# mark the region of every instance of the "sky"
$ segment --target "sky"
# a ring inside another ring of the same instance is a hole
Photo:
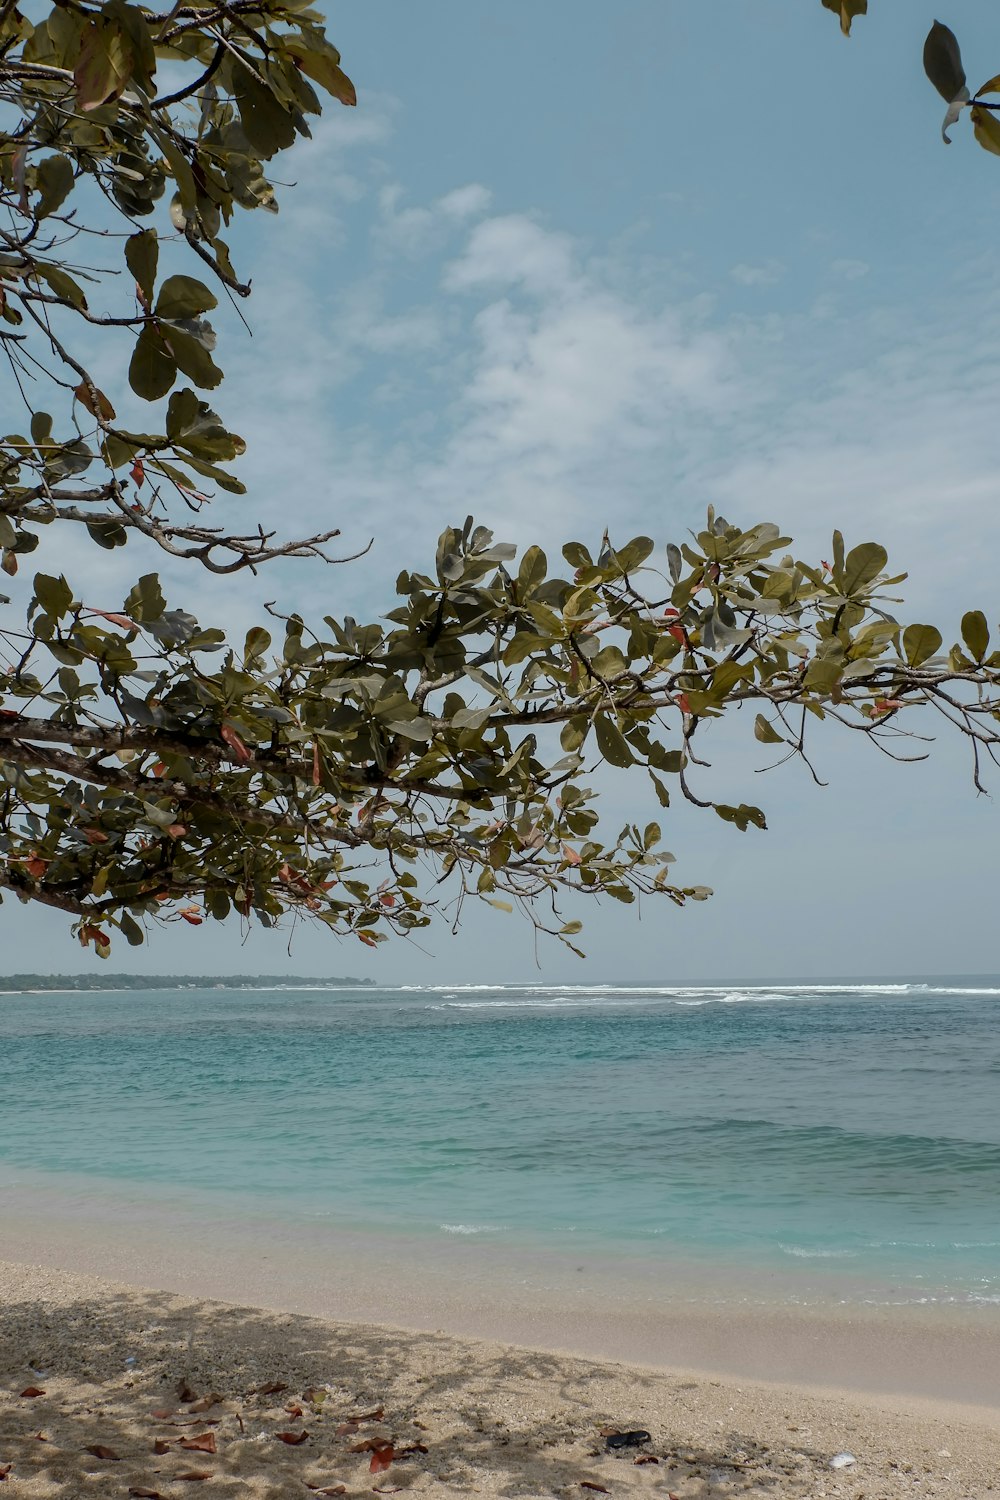
[[[629,0],[511,0],[501,9],[451,0],[351,2],[328,12],[327,26],[359,91],[356,111],[334,105],[278,172],[279,215],[242,215],[229,240],[239,272],[253,277],[249,338],[234,316],[217,318],[225,379],[216,404],[250,445],[240,468],[247,499],[219,496],[218,521],[276,520],[288,535],[340,525],[345,553],[374,543],[363,561],[336,568],[281,563],[258,586],[165,568],[171,599],[240,633],[268,598],[307,611],[375,618],[392,606],[395,574],[430,559],[438,530],[469,515],[520,545],[648,534],[663,544],[701,526],[709,502],[735,523],[779,522],[802,557],[826,557],[831,530],[884,544],[906,583],[906,618],[934,620],[951,641],[963,610],[979,606],[997,622],[1000,288],[993,234],[1000,206],[1000,163],[977,147],[963,119],[949,149],[939,138],[944,107],[919,65],[931,11],[874,0],[848,41],[818,0]],[[512,915],[470,908],[457,936],[444,924],[373,952],[315,929],[243,935],[235,925],[153,933],[147,949],[115,952],[110,966],[153,972],[360,974],[388,983],[624,980],[657,983],[779,977],[1000,971],[995,910],[1000,863],[996,801],[975,795],[965,746],[941,741],[923,764],[899,767],[832,726],[813,742],[823,789],[798,765],[771,772],[748,719],[720,729],[712,744],[715,796],[762,802],[770,829],[741,834],[709,813],[673,807],[662,822],[680,881],[714,886],[713,901],[688,908],[578,904],[565,913],[585,920],[583,963]],[[6,903],[0,921],[8,968],[65,972],[92,966],[59,915]],[[988,0],[936,0],[959,38],[972,85],[1000,72],[1000,28]],[[645,787],[623,774],[600,781],[610,825],[653,815]],[[89,584],[116,607],[118,555],[100,554]],[[103,388],[121,393],[123,366],[110,355]]]

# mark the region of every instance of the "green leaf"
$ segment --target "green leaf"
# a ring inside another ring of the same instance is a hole
[[[296,134],[294,118],[280,103],[270,89],[257,80],[248,67],[236,65],[233,70],[233,91],[246,137],[255,154],[265,160],[293,144]]]
[[[848,554],[844,564],[843,577],[839,581],[842,592],[849,597],[861,591],[884,571],[888,558],[887,552],[880,544],[868,542],[853,548]]]
[[[173,323],[163,324],[166,339],[175,364],[198,388],[213,389],[219,385],[223,378],[223,372],[213,361],[208,349],[204,329],[211,333],[210,324],[191,324],[200,330],[197,335],[179,328]]]
[[[127,544],[128,536],[124,527],[115,521],[94,521],[87,524],[87,531],[93,541],[102,548],[109,550]]]
[[[932,657],[939,651],[942,644],[942,635],[936,627],[922,624],[912,624],[903,631],[902,642],[904,655],[911,666],[919,666]]]
[[[75,280],[59,267],[37,262],[34,268],[35,275],[45,281],[54,295],[80,311],[85,311],[87,307],[86,298],[82,289]]]
[[[119,925],[129,944],[134,947],[141,946],[146,938],[142,928],[128,912],[122,912],[119,918]]]
[[[526,551],[519,566],[517,578],[518,586],[521,592],[534,587],[545,579],[547,568],[547,560],[545,554],[539,546],[531,546]]]
[[[69,157],[64,155],[56,155],[45,158],[37,167],[35,174],[36,188],[41,196],[35,211],[37,217],[41,219],[55,212],[60,208],[74,186],[73,166]]]
[[[339,66],[340,53],[324,38],[308,34],[302,39],[294,37],[285,39],[285,50],[294,60],[300,70],[346,106],[356,106],[357,98],[354,85]]]
[[[124,612],[138,623],[151,622],[157,620],[163,615],[166,605],[157,574],[151,573],[142,576],[137,584],[132,589],[124,602]]]
[[[62,618],[70,609],[73,603],[73,592],[64,576],[55,577],[38,573],[34,580],[34,588],[35,596],[47,614],[57,619]]]
[[[126,262],[133,277],[145,297],[147,305],[151,304],[155,285],[158,263],[158,238],[155,229],[150,228],[132,236],[126,241],[124,249]]]
[[[197,316],[218,306],[218,300],[206,285],[196,279],[185,275],[172,275],[163,282],[159,292],[154,310],[157,316],[166,319],[181,319]]]
[[[650,779],[653,784],[659,803],[665,808],[670,808],[670,794],[668,789],[655,774],[649,771]]]
[[[586,739],[590,725],[588,718],[582,714],[570,719],[563,727],[560,733],[560,745],[566,752],[573,752],[579,749]]]
[[[608,714],[600,713],[594,719],[594,726],[598,747],[603,757],[612,765],[625,768],[634,764],[634,758],[629,747],[616,723]]]
[[[763,714],[759,713],[755,717],[754,730],[755,738],[762,743],[784,743],[783,737],[766,719]]]
[[[651,538],[640,536],[629,541],[623,548],[615,549],[617,560],[623,572],[630,572],[641,566],[653,551],[655,544]]]
[[[766,829],[766,819],[761,809],[747,804],[741,804],[737,807],[721,804],[715,804],[715,810],[719,817],[725,821],[733,823],[742,831],[746,831],[750,823],[761,829]]]
[[[129,383],[134,392],[145,400],[154,401],[163,397],[171,388],[177,376],[177,365],[171,356],[160,334],[152,324],[146,324],[139,335],[129,367]]]
[[[989,629],[985,615],[982,611],[969,611],[963,616],[961,624],[961,633],[964,641],[975,661],[982,662],[989,648]]]

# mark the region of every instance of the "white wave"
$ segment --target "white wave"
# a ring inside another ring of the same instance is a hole
[[[856,1252],[848,1249],[829,1249],[805,1247],[779,1243],[779,1249],[783,1252],[794,1257],[810,1259],[843,1259],[856,1257]]]
[[[441,1224],[439,1229],[448,1233],[468,1236],[485,1233],[497,1233],[502,1232],[505,1226],[468,1224]]]

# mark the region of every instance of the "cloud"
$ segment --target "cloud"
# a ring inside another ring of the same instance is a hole
[[[730,275],[733,280],[742,285],[749,287],[773,285],[780,280],[784,272],[784,267],[776,260],[769,260],[761,264],[740,263],[730,269]]]

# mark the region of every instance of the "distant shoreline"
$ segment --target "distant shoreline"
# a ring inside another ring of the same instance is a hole
[[[91,973],[72,975],[44,975],[23,973],[0,976],[0,994],[16,994],[62,992],[98,992],[160,990],[219,989],[231,990],[260,989],[342,988],[375,987],[375,980],[348,976],[326,977],[322,976],[240,975],[135,975],[123,973]]]

